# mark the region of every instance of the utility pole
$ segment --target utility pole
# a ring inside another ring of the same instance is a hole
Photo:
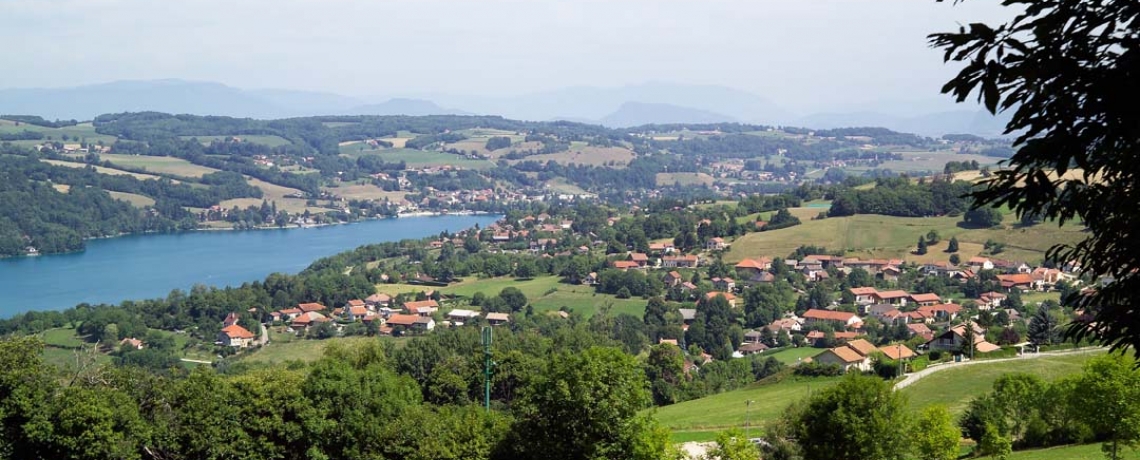
[[[899,364],[899,371],[897,377],[901,377],[904,373],[903,358],[901,354],[901,343],[896,344],[897,353]]]
[[[484,372],[485,400],[485,410],[489,412],[490,408],[491,377],[492,377],[494,363],[492,359],[492,353],[491,349],[492,343],[492,330],[491,326],[484,326],[482,330],[482,343],[484,348],[485,366]]]
[[[750,405],[755,401],[751,400],[746,400],[746,438],[750,440],[751,439],[750,430],[751,432],[750,415]]]

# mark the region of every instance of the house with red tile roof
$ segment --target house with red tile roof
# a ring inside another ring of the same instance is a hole
[[[758,259],[744,259],[735,265],[735,270],[742,279],[754,281],[766,274],[771,267],[771,259],[766,257]]]
[[[303,303],[298,305],[298,309],[305,313],[310,312],[314,312],[326,310],[327,307],[319,303]]]
[[[727,300],[731,308],[736,308],[736,296],[730,292],[710,291],[705,294],[705,300],[711,300],[719,296],[723,296]]]
[[[219,333],[218,340],[222,345],[239,348],[244,348],[250,345],[255,336],[252,332],[237,324],[233,324],[222,329]]]
[[[941,298],[937,294],[929,293],[922,293],[920,294],[910,294],[910,301],[916,304],[921,307],[922,306],[936,305],[941,303]]]
[[[674,287],[678,285],[683,282],[683,277],[679,272],[675,271],[671,271],[664,276],[664,282],[667,287]]]
[[[637,262],[630,260],[616,260],[611,262],[612,267],[619,270],[626,271],[630,269],[637,269],[641,267]]]
[[[727,246],[727,245],[724,239],[719,237],[715,237],[710,239],[706,242],[706,250],[724,250]]]
[[[908,323],[907,327],[911,337],[917,336],[921,336],[925,341],[929,342],[933,337],[933,331],[924,323]]]
[[[1017,289],[1029,290],[1034,288],[1034,280],[1032,276],[1028,274],[1019,274],[999,275],[997,277],[1003,288],[1008,290]]]
[[[862,324],[862,319],[854,313],[817,309],[809,309],[803,316],[808,326],[823,323],[827,323],[834,326],[851,327],[857,327]]]
[[[382,293],[376,293],[366,298],[365,301],[366,304],[374,307],[383,306],[387,306],[391,304],[392,297],[386,294]]]
[[[628,260],[636,262],[638,267],[647,267],[649,263],[649,258],[647,254],[641,253],[631,252],[628,256]]]
[[[133,349],[139,350],[143,349],[145,345],[143,341],[133,337],[123,338],[119,343],[120,347],[123,348],[123,347]]]
[[[862,372],[871,370],[871,355],[876,349],[872,344],[862,339],[856,339],[850,341],[843,345],[828,349],[813,358],[813,362],[825,365],[837,365],[847,372],[852,370]]]
[[[240,318],[236,312],[230,312],[225,318],[222,323],[223,327],[226,327],[235,324],[237,324]]]
[[[303,313],[292,319],[290,327],[294,329],[306,329],[310,326],[321,323],[330,321],[326,316],[316,311],[311,311],[309,312]]]
[[[892,291],[879,291],[873,294],[876,303],[882,303],[900,306],[906,306],[907,302],[910,298],[910,294],[901,290],[894,290]]]
[[[662,265],[667,268],[696,268],[699,264],[699,258],[695,255],[682,255],[680,256],[666,256],[662,258]]]
[[[980,295],[977,304],[979,310],[988,310],[1000,307],[1003,301],[1007,298],[1006,294],[990,291],[992,292],[987,292]]]
[[[928,317],[932,318],[936,321],[953,321],[963,309],[963,307],[959,305],[950,303],[948,304],[943,304],[923,306],[918,308],[917,311]]]
[[[878,291],[873,287],[858,287],[856,288],[850,288],[849,291],[855,298],[855,303],[860,304],[872,304],[877,300],[876,295]]]
[[[431,314],[438,310],[439,304],[434,300],[428,299],[421,301],[410,301],[404,302],[404,309],[410,313],[420,316],[431,316]]]

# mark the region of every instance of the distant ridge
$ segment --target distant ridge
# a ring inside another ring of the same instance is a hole
[[[0,113],[37,115],[49,119],[88,120],[105,113],[152,111],[178,114],[213,115],[267,119],[306,116],[337,115],[496,115],[513,119],[539,121],[556,119],[621,127],[658,123],[701,123],[732,122],[817,128],[876,126],[933,137],[948,133],[965,133],[991,137],[1001,136],[1008,116],[994,117],[981,110],[921,110],[932,105],[885,101],[855,109],[798,116],[762,97],[745,91],[713,85],[691,85],[655,82],[617,87],[572,87],[516,96],[485,97],[441,94],[422,94],[414,97],[360,98],[325,92],[272,89],[241,89],[213,82],[167,79],[124,81],[65,88],[0,89]]]
[[[688,124],[730,122],[738,121],[732,117],[725,115],[697,109],[669,104],[658,103],[626,102],[616,111],[599,120],[600,124],[609,127],[628,127],[652,124],[686,123]]]

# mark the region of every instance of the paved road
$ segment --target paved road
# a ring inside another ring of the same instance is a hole
[[[933,373],[948,369],[978,364],[996,363],[1019,360],[1040,358],[1054,356],[1085,353],[1102,352],[1106,349],[1099,347],[1087,347],[1081,349],[1034,353],[1029,353],[1011,358],[1006,358],[986,360],[975,360],[971,361],[955,362],[929,367],[921,371],[909,374],[902,380],[895,384],[894,389],[899,390],[905,388],[910,385]]]

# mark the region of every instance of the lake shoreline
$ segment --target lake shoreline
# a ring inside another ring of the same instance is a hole
[[[85,246],[87,241],[105,240],[132,236],[155,235],[169,235],[202,232],[235,231],[258,231],[304,229],[318,228],[354,224],[373,221],[405,218],[439,217],[446,216],[466,216],[503,215],[484,211],[434,212],[424,211],[422,212],[403,213],[391,216],[366,217],[357,220],[314,224],[292,224],[285,226],[263,226],[248,228],[227,227],[223,228],[199,228],[166,232],[152,231],[121,233],[117,235],[92,237],[84,238]],[[86,252],[86,247],[80,250],[48,253],[42,252],[28,253],[9,256],[0,256],[1,260],[73,254]]]
[[[140,236],[136,238],[101,238],[90,243],[85,251],[43,256],[0,259],[0,276],[7,295],[0,302],[0,319],[30,311],[63,310],[82,304],[118,304],[126,300],[142,300],[166,296],[174,289],[187,290],[198,284],[219,288],[262,280],[271,273],[297,274],[316,261],[367,245],[430,238],[443,232],[453,233],[478,226],[485,227],[500,219],[500,214],[468,215],[447,214],[423,219],[392,218],[359,220],[349,225],[326,225],[319,231],[306,232],[280,231],[276,232],[254,231],[190,231]]]

